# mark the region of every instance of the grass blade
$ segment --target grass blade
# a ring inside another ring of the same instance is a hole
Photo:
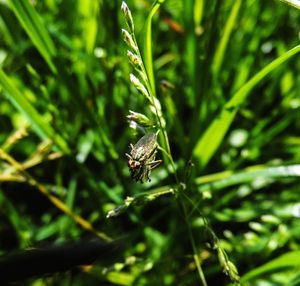
[[[157,0],[153,5],[145,24],[145,35],[143,39],[144,43],[143,42],[144,51],[143,49],[144,55],[144,62],[147,74],[148,74],[149,79],[151,87],[154,93],[155,93],[155,84],[153,68],[152,55],[152,25],[151,27],[153,17],[161,5],[165,0]]]
[[[206,191],[223,189],[227,187],[250,182],[257,179],[257,178],[262,179],[274,180],[289,177],[300,177],[300,164],[295,164],[291,165],[270,167],[264,165],[257,165],[246,168],[238,172],[230,171],[231,170],[211,174],[199,177],[194,180],[194,183],[198,186],[200,191],[202,192]],[[147,192],[147,197],[158,197],[172,192],[173,190],[171,185],[165,185],[158,188],[153,189],[149,192]],[[145,194],[141,194],[135,198],[145,197]]]
[[[44,26],[42,21],[38,14],[30,3],[26,0],[10,0],[9,2],[12,9],[18,19],[28,35],[40,53],[47,63],[50,68],[52,72],[56,73],[57,71],[55,66],[51,58],[56,54],[56,50],[54,45],[48,33],[48,32]]]
[[[201,191],[222,189],[231,186],[244,183],[248,183],[258,178],[272,179],[276,179],[286,177],[300,177],[300,167],[299,163],[294,165],[281,166],[271,167],[267,167],[264,165],[260,165],[247,168],[242,171],[235,174],[231,171],[227,171],[215,174],[205,176],[201,177],[195,179],[195,183],[200,186]]]
[[[193,151],[193,155],[198,159],[201,166],[204,167],[209,161],[216,151],[220,145],[234,118],[238,110],[240,105],[246,100],[249,93],[253,88],[257,85],[270,73],[282,64],[295,55],[300,52],[300,44],[285,53],[273,61],[256,74],[235,93],[230,100],[226,103],[221,112],[214,120],[208,128],[203,135],[198,141]]]
[[[199,48],[197,42],[200,40],[193,35],[193,41],[191,37],[191,45],[189,48],[191,56],[193,54],[193,58],[187,58],[187,61],[192,61],[195,66],[192,72],[194,75],[190,75],[193,79],[193,83],[194,105],[192,119],[193,124],[191,126],[189,133],[190,138],[187,150],[192,150],[199,137],[201,130],[204,130],[206,119],[209,113],[210,105],[210,97],[211,97],[209,84],[209,72],[211,68],[213,58],[213,54],[211,51],[215,50],[215,43],[217,42],[218,26],[218,20],[220,17],[221,8],[224,3],[223,1],[212,1],[211,5],[212,9],[210,18],[213,18],[207,28],[207,32],[208,36],[204,43],[204,49]],[[186,159],[190,158],[190,151],[186,155]],[[201,61],[200,54],[205,55]],[[194,52],[190,50],[192,48]],[[190,63],[188,66],[192,66]]]
[[[300,10],[300,2],[297,0],[278,0],[285,3],[291,6]]]
[[[0,86],[2,86],[7,95],[8,98],[11,102],[32,124],[38,135],[43,139],[47,139],[54,142],[61,150],[67,153],[70,152],[66,142],[63,138],[56,134],[51,125],[47,122],[44,119],[31,104],[22,94],[15,86],[13,82],[5,73],[1,68],[0,71]]]
[[[295,268],[299,267],[300,261],[300,251],[292,251],[278,257],[259,267],[254,269],[251,271],[247,273],[241,278],[241,282],[244,283],[248,281],[252,280],[264,275],[276,272],[277,273],[281,271],[293,268]]]
[[[224,29],[223,35],[218,46],[215,54],[214,57],[212,65],[212,69],[215,76],[219,75],[218,74],[223,61],[227,46],[233,29],[235,24],[236,24],[236,20],[241,4],[241,0],[237,0],[234,4],[231,10],[231,12]]]
[[[100,7],[101,6],[100,2],[91,0],[80,0],[78,3],[78,13],[82,20],[81,21],[82,36],[83,38],[85,48],[88,53],[91,54],[93,53],[95,46],[98,29],[97,21],[97,17],[99,17],[99,13]]]
[[[200,28],[203,15],[204,5],[204,0],[195,0],[194,7],[194,21],[196,29],[198,28],[198,29]]]

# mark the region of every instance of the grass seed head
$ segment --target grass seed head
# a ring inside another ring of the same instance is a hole
[[[130,62],[134,68],[139,69],[141,65],[141,61],[139,57],[135,54],[128,50],[127,53],[128,58]]]
[[[149,94],[146,88],[145,87],[140,81],[134,74],[130,74],[130,80],[131,82],[139,92],[143,95],[148,99],[151,101]]]
[[[127,30],[123,29],[122,28],[122,33],[124,41],[128,46],[130,48],[134,50],[135,52],[138,49],[133,39],[133,38]]]
[[[131,122],[134,122],[139,125],[145,127],[152,127],[154,124],[148,117],[143,114],[135,112],[130,110],[130,114],[126,116],[131,126]]]
[[[126,22],[127,25],[131,33],[134,33],[134,24],[132,15],[130,10],[125,1],[122,1],[121,8],[121,9],[123,12]]]

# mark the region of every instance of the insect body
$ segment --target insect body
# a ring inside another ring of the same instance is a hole
[[[157,167],[162,161],[160,160],[155,160],[158,145],[156,139],[156,133],[148,133],[141,138],[135,145],[130,144],[131,149],[130,154],[125,153],[128,158],[128,166],[130,170],[131,176],[134,179],[143,183],[143,179],[147,179],[150,181],[149,177],[151,170]]]

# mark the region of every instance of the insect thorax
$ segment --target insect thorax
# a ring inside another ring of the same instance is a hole
[[[143,161],[147,159],[148,155],[149,154],[145,153],[145,148],[143,147],[137,147],[139,148],[134,148],[131,153],[133,159],[139,161]]]

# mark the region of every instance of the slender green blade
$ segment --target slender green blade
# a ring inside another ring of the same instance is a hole
[[[244,283],[251,280],[255,279],[264,275],[281,271],[297,267],[298,268],[300,264],[300,251],[292,251],[278,257],[259,267],[254,269],[247,273],[241,278],[241,282]]]
[[[55,134],[55,132],[49,123],[44,120],[44,119],[31,104],[22,94],[17,88],[14,84],[12,80],[8,77],[2,69],[0,69],[0,86],[2,86],[7,95],[8,98],[12,103],[20,112],[26,116],[26,117],[32,124],[37,133],[41,138],[46,139],[46,138],[54,142],[62,151],[69,152],[66,141],[60,136]]]
[[[203,167],[207,164],[221,144],[224,137],[226,133],[230,127],[233,120],[240,106],[247,98],[251,90],[257,85],[269,74],[289,59],[295,55],[300,52],[300,45],[297,46],[288,51],[273,61],[256,74],[235,93],[230,100],[226,103],[221,112],[214,120],[208,128],[203,135],[198,141],[193,151],[193,155],[198,159],[201,166]]]
[[[232,31],[236,23],[237,16],[241,5],[241,0],[236,0],[231,10],[230,16],[229,16],[224,29],[223,35],[215,53],[212,65],[212,69],[214,73],[215,76],[217,76],[219,72],[221,66],[223,62],[224,57],[228,44]]]
[[[12,9],[18,19],[33,43],[47,63],[50,68],[52,72],[56,73],[57,71],[52,59],[55,54],[56,54],[56,50],[54,44],[51,39],[46,28],[45,28],[41,19],[36,11],[30,3],[26,0],[10,0],[9,2]]]
[[[101,2],[100,1],[88,0],[81,0],[79,1],[78,2],[78,12],[80,19],[80,23],[79,21],[82,31],[82,39],[84,43],[86,51],[91,54],[94,50],[97,36],[98,28],[97,19],[99,16],[99,12],[101,4]]]
[[[143,39],[144,43],[143,48],[144,46],[144,62],[145,66],[150,82],[151,87],[154,93],[155,93],[155,84],[153,67],[152,58],[152,19],[155,14],[161,5],[165,0],[157,0],[153,5],[145,24],[145,35]]]
[[[295,165],[280,166],[272,167],[268,167],[264,165],[260,165],[247,168],[242,171],[235,173],[234,175],[232,171],[227,171],[219,173],[196,178],[195,183],[200,186],[200,191],[213,190],[223,189],[227,187],[239,184],[248,183],[253,181],[258,178],[263,179],[274,180],[279,179],[285,177],[300,177],[300,164],[293,164]]]
[[[203,15],[204,5],[204,0],[195,0],[194,5],[194,18],[195,28],[200,27]]]
[[[300,10],[300,2],[297,0],[278,0],[285,3],[291,6]]]

